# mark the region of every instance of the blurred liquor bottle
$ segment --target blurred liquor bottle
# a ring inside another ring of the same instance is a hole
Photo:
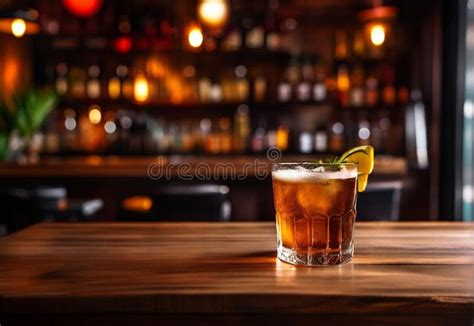
[[[232,152],[233,145],[232,134],[232,126],[230,118],[226,117],[223,117],[218,120],[218,125],[220,130],[219,135],[219,149],[218,153],[228,153]]]
[[[250,27],[247,32],[245,38],[245,44],[247,48],[252,49],[261,49],[264,47],[265,43],[265,31],[263,26],[258,22],[252,22]]]
[[[312,86],[314,82],[314,70],[312,61],[310,55],[303,55],[302,58],[303,61],[301,67],[301,72],[300,74],[301,78],[297,86],[296,91],[297,98],[299,102],[307,102],[311,100],[311,92]]]
[[[120,72],[116,73],[123,79],[122,84],[122,97],[126,99],[131,100],[134,98],[134,87],[133,72],[131,68],[121,64],[120,68]]]
[[[288,81],[290,85],[290,93],[291,91],[290,100],[297,98],[297,86],[300,81],[301,81],[302,77],[302,70],[297,56],[292,56],[292,58],[290,59],[287,71]]]
[[[56,91],[58,95],[62,96],[67,94],[69,89],[68,72],[69,70],[67,64],[63,63],[59,63],[56,67],[56,76],[55,85]]]
[[[63,139],[61,132],[62,126],[58,123],[60,114],[57,112],[53,112],[51,117],[46,121],[45,125],[46,129],[44,133],[39,132],[32,136],[30,147],[30,149],[33,155],[30,159],[37,160],[38,158],[36,154],[41,151],[52,154],[54,153],[58,153],[61,148],[62,143]]]
[[[221,43],[221,47],[223,51],[239,51],[242,47],[242,31],[239,25],[235,24],[229,28],[229,31],[222,41]]]
[[[210,91],[210,101],[214,103],[218,103],[222,101],[223,97],[223,93],[222,84],[220,80],[220,78],[216,77],[212,80]]]
[[[101,85],[99,79],[100,73],[100,69],[97,65],[93,65],[88,67],[88,79],[86,87],[86,91],[88,98],[95,99],[99,98],[101,94]]]
[[[235,88],[236,100],[240,102],[247,102],[249,97],[249,82],[247,76],[247,67],[243,65],[239,65],[235,68],[234,72],[236,77],[235,84]]]
[[[269,124],[269,127],[265,136],[265,146],[264,150],[266,150],[269,148],[273,148],[277,147],[277,130],[276,125],[272,123],[273,124]]]
[[[321,65],[317,65],[315,68],[316,79],[313,85],[312,94],[313,100],[317,103],[322,103],[326,101],[327,97],[327,89],[325,77],[324,67]]]
[[[343,31],[337,31],[335,35],[335,59],[339,61],[343,61],[347,60],[350,54],[349,51],[349,43],[348,36],[347,32]]]
[[[400,86],[398,89],[397,96],[398,107],[403,107],[407,105],[409,103],[410,99],[410,92],[407,86]]]
[[[292,87],[290,83],[290,67],[288,66],[285,71],[283,75],[283,77],[279,82],[277,88],[277,97],[279,102],[290,102],[292,98]]]
[[[118,65],[115,70],[114,75],[108,80],[107,87],[107,91],[109,98],[113,99],[117,99],[120,98],[121,94],[121,82],[119,74],[118,74],[120,65],[119,67]]]
[[[267,123],[265,119],[260,118],[257,123],[257,127],[256,127],[252,136],[251,142],[251,146],[252,152],[256,153],[260,153],[264,151],[266,147],[266,143]]]
[[[200,143],[199,147],[203,150],[201,151],[205,153],[208,152],[209,140],[210,134],[211,136],[212,127],[212,123],[211,119],[207,118],[204,118],[200,120],[199,125],[199,141]]]
[[[347,65],[345,64],[340,64],[337,69],[337,84],[338,100],[339,104],[343,107],[347,107],[349,104],[349,94],[350,86],[349,69]]]
[[[264,102],[267,96],[267,81],[264,75],[265,74],[259,74],[255,77],[254,82],[254,88],[253,92],[254,96],[254,100],[257,102]]]
[[[210,78],[207,76],[203,75],[199,77],[198,82],[198,91],[199,99],[201,103],[206,103],[210,102],[211,96],[211,88],[212,86]]]
[[[69,93],[71,97],[76,98],[85,98],[86,92],[86,83],[87,77],[86,73],[82,68],[77,66],[72,66],[71,69],[70,75],[71,83],[70,91]]]
[[[198,84],[196,76],[196,70],[194,66],[192,65],[186,65],[183,69],[184,83],[183,87],[185,91],[185,101],[188,102],[193,103],[197,103],[199,98],[198,93]]]
[[[298,148],[299,152],[304,154],[308,154],[313,152],[314,144],[314,137],[312,133],[307,131],[304,131],[299,134]]]
[[[75,110],[71,108],[68,108],[63,111],[64,117],[64,133],[62,138],[63,140],[62,148],[63,148],[65,152],[75,152],[79,151],[79,143],[77,128],[77,114]]]
[[[328,150],[328,134],[326,128],[321,127],[316,130],[314,137],[314,142],[315,148],[314,148],[317,153],[326,153]]]
[[[353,108],[358,108],[364,106],[364,71],[362,65],[357,65],[351,70],[350,81],[351,87],[349,95],[349,105]]]
[[[249,109],[247,105],[243,104],[238,107],[234,116],[234,145],[233,147],[235,152],[247,152],[250,140],[250,124]]]
[[[379,97],[378,80],[373,76],[369,76],[366,81],[365,98],[367,108],[368,107],[372,107],[372,108],[377,106],[379,102]]]
[[[345,147],[344,130],[344,125],[341,121],[336,121],[331,124],[329,138],[329,148],[330,152],[335,153],[342,153],[346,146]]]
[[[362,115],[358,123],[357,139],[358,143],[357,145],[367,145],[371,144],[371,128],[370,124],[365,115]]]
[[[352,52],[353,56],[359,59],[363,59],[365,56],[365,48],[366,48],[364,36],[363,32],[358,30],[354,32],[353,36],[352,47]]]
[[[226,102],[231,102],[236,101],[238,97],[236,93],[236,88],[237,82],[235,74],[235,72],[230,70],[231,69],[226,69],[220,74],[221,78],[223,97],[223,101]]]
[[[384,107],[392,108],[395,106],[397,99],[397,94],[395,86],[394,87],[395,81],[395,72],[394,67],[385,64],[381,70],[382,76],[382,87],[381,92],[382,102]]]
[[[270,8],[265,21],[265,44],[266,48],[270,51],[280,51],[282,48],[282,43],[281,32],[278,27],[275,10],[277,9]],[[277,7],[278,9],[278,4]]]
[[[265,21],[265,44],[266,48],[270,51],[277,51],[281,50],[282,46],[281,32],[280,32],[277,20],[277,11],[279,7],[279,0],[270,0],[268,4],[268,9]]]
[[[289,135],[290,131],[288,126],[284,123],[280,123],[277,129],[276,134],[276,145],[281,151],[285,151],[288,149],[289,145]]]

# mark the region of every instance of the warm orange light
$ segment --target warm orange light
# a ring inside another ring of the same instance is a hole
[[[109,80],[108,87],[108,91],[109,97],[114,99],[119,97],[120,96],[121,84],[119,78],[115,77],[113,77]]]
[[[220,27],[226,23],[228,17],[229,11],[229,7],[227,1],[223,0],[201,0],[197,7],[198,15],[202,22],[210,27]]]
[[[149,58],[146,62],[146,72],[147,76],[150,76],[156,78],[160,78],[168,74],[167,68],[168,68],[166,64],[159,58],[155,56]]]
[[[138,75],[134,82],[134,97],[137,102],[143,102],[147,100],[148,100],[149,94],[149,84],[147,80],[143,75]]]
[[[101,122],[102,116],[100,109],[100,107],[96,105],[92,105],[89,111],[89,121],[93,124],[97,124]]]
[[[20,18],[15,18],[11,23],[11,31],[14,36],[19,38],[23,36],[25,34],[26,30],[26,24],[24,20]]]
[[[203,35],[201,29],[198,27],[194,27],[190,29],[188,35],[188,41],[191,46],[195,48],[197,48],[201,46],[203,42]]]
[[[337,76],[337,89],[342,92],[346,92],[349,91],[350,87],[350,80],[347,68],[343,67],[341,67],[338,69]]]
[[[285,151],[288,147],[288,141],[289,131],[288,127],[284,126],[279,126],[276,133],[276,144],[278,148],[282,151]]]
[[[383,26],[379,24],[372,26],[370,29],[370,37],[371,41],[375,46],[379,46],[383,44],[385,40],[385,30],[384,26]]]
[[[19,59],[13,56],[7,56],[3,64],[3,68],[4,69],[0,70],[1,78],[0,85],[2,85],[2,90],[4,95],[7,94],[13,94],[20,85],[22,81],[21,77],[22,67],[21,63]]]
[[[174,103],[180,103],[185,99],[183,98],[184,92],[184,86],[182,80],[178,75],[174,74],[172,74],[167,78],[166,85],[167,89],[169,90],[171,102]]]
[[[40,27],[38,23],[33,20],[29,20],[21,18],[0,18],[0,33],[12,34],[16,37],[21,37],[25,35],[35,34],[40,31]],[[35,17],[36,10],[31,10],[32,13],[28,12],[30,16]]]
[[[142,196],[135,196],[126,199],[122,201],[121,206],[126,209],[130,211],[145,212],[149,211],[152,208],[153,204],[152,199],[148,197]]]

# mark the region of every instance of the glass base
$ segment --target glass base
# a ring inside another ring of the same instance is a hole
[[[295,250],[284,247],[280,244],[278,247],[278,253],[277,257],[281,260],[288,263],[296,265],[315,266],[320,266],[339,265],[347,263],[351,261],[353,256],[353,247],[350,248],[344,251],[334,252],[313,252],[309,253],[299,252]]]

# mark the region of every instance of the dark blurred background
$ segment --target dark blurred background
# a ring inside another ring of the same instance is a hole
[[[140,1],[76,0],[1,1],[0,6],[0,157],[1,217],[8,233],[40,220],[213,220],[273,220],[271,178],[260,180],[252,169],[245,178],[232,178],[213,168],[216,164],[229,163],[240,173],[245,165],[260,160],[269,170],[268,148],[279,148],[283,160],[309,161],[340,154],[350,147],[369,144],[375,147],[376,161],[367,192],[359,195],[358,220],[472,220],[472,55],[474,44],[470,26],[474,5],[466,1],[271,0],[259,1],[230,0]],[[191,180],[183,180],[172,167],[169,178],[151,179],[147,172],[150,164],[158,162],[160,169],[183,163],[190,166]],[[208,178],[196,178],[200,162],[209,165],[212,171]]]

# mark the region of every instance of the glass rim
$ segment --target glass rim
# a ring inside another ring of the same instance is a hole
[[[324,163],[305,161],[301,161],[299,162],[295,161],[293,162],[274,162],[273,161],[272,166],[301,166],[305,165],[324,166],[335,166],[354,167],[358,167],[360,163],[354,162],[346,162],[340,163],[332,162],[334,163],[328,162],[322,162]]]

